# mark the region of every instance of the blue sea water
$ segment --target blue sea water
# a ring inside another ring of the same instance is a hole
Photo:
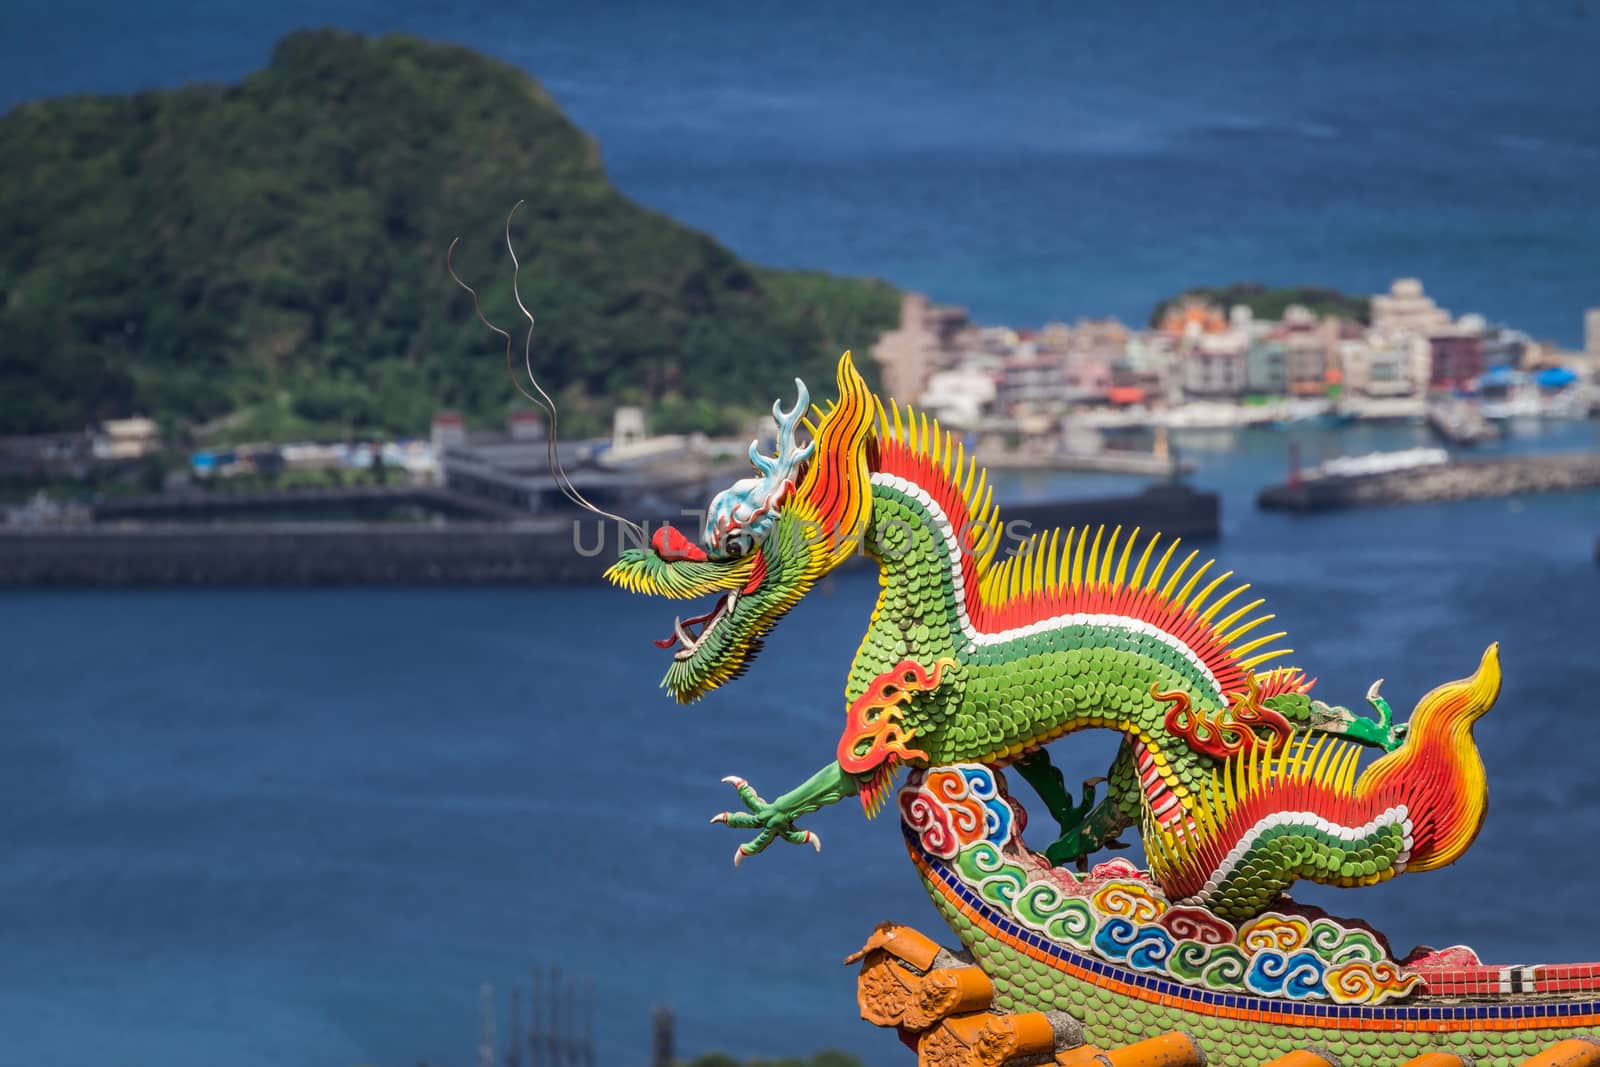
[[[1577,345],[1583,308],[1600,304],[1600,214],[1596,199],[1600,147],[1600,10],[1588,0],[1250,5],[1166,0],[1121,4],[826,2],[799,4],[593,2],[563,5],[484,0],[442,5],[415,0],[288,0],[270,5],[221,0],[12,0],[0,6],[0,107],[44,95],[235,79],[265,63],[272,41],[294,27],[330,24],[371,32],[399,30],[462,42],[526,67],[597,138],[616,182],[644,203],[706,230],[761,262],[873,274],[971,308],[981,319],[1022,325],[1110,313],[1141,322],[1155,300],[1191,285],[1245,279],[1379,291],[1398,275],[1419,275],[1442,303]]]
[[[838,963],[884,917],[939,927],[900,854],[894,825],[841,807],[815,816],[825,852],[780,848],[732,871],[734,835],[705,821],[732,801],[724,773],[781,792],[826,760],[838,733],[841,680],[874,594],[870,575],[840,576],[796,610],[746,679],[691,709],[674,708],[656,688],[671,607],[597,589],[7,593],[0,597],[0,1064],[327,1065],[471,1062],[481,981],[504,993],[540,961],[595,979],[601,1067],[643,1063],[652,1002],[676,1005],[683,1048],[768,1056],[842,1045],[878,1064],[905,1062],[895,1040],[854,1020],[851,973]],[[599,141],[622,188],[763,262],[876,274],[1015,324],[1111,313],[1138,320],[1156,297],[1194,283],[1249,278],[1377,290],[1398,274],[1420,274],[1442,301],[1575,344],[1581,310],[1597,298],[1600,14],[1579,3],[1244,5],[642,5],[287,1],[279,4],[14,0],[0,7],[0,107],[44,95],[235,78],[261,65],[281,32],[323,23],[459,40],[528,67]],[[1507,687],[1479,732],[1494,789],[1484,838],[1460,865],[1357,894],[1306,894],[1380,922],[1400,944],[1468,942],[1504,962],[1600,957],[1590,912],[1596,808],[1589,757],[1596,743],[1599,493],[1300,518],[1254,512],[1252,490],[1282,476],[1282,435],[1185,435],[1202,483],[1226,492],[1222,560],[1269,598],[1325,698],[1352,704],[1380,674],[1397,709],[1472,667],[1486,642],[1502,640]],[[1039,476],[1006,481],[1012,498],[1126,488],[1124,481]],[[1364,429],[1305,440],[1307,452],[1413,444],[1412,431]],[[1071,775],[1099,774],[1113,746],[1102,736],[1056,746]],[[1592,423],[1513,447],[1597,447]]]
[[[748,677],[685,709],[657,690],[673,606],[598,588],[6,593],[0,600],[5,689],[0,714],[0,1034],[0,1063],[63,1067],[97,1063],[253,1067],[472,1063],[480,982],[496,984],[504,1034],[507,991],[538,961],[594,978],[602,1067],[645,1063],[651,1004],[675,1005],[682,1049],[773,1056],[838,1045],[881,1065],[905,1062],[900,1045],[855,1018],[853,972],[839,963],[886,917],[942,930],[906,860],[892,816],[868,823],[852,803],[810,817],[824,851],[779,846],[733,870],[735,834],[706,820],[735,799],[720,777],[737,772],[769,794],[789,789],[830,758],[840,725],[842,678],[877,591],[869,573],[831,579],[780,626]],[[1221,561],[1266,597],[1325,699],[1356,706],[1374,677],[1402,714],[1433,684],[1469,673],[1487,642],[1502,642],[1505,692],[1477,733],[1493,787],[1482,839],[1458,865],[1361,892],[1309,889],[1303,897],[1377,922],[1399,945],[1468,943],[1502,963],[1600,958],[1592,917],[1597,803],[1592,760],[1600,745],[1596,538],[1600,492],[1305,517],[1255,512],[1251,491],[1282,474],[1284,434],[1185,435],[1201,481],[1225,491]],[[1341,436],[1301,434],[1306,455],[1420,443],[1417,431],[1363,429]],[[1080,735],[1053,746],[1071,780],[1103,772],[1115,745],[1110,735]],[[1115,480],[1042,476],[1005,481],[1009,499],[1121,488]],[[1589,422],[1514,447],[1597,448],[1600,428]]]

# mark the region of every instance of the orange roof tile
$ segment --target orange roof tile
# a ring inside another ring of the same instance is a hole
[[[917,1052],[919,1067],[1002,1067],[1011,1060],[1053,1057],[1053,1067],[1206,1067],[1206,1051],[1193,1035],[1175,1030],[1110,1050],[1085,1043],[1082,1024],[1065,1012],[1009,1012],[991,1003],[995,988],[983,972],[909,927],[884,922],[875,931],[864,947],[845,962],[861,962],[857,1001],[863,1018],[876,1025],[896,1028],[903,1043]],[[1600,1067],[1600,1041],[1576,1036],[1557,1042],[1522,1062],[1521,1067]],[[1340,1067],[1331,1052],[1305,1047],[1264,1063],[1262,1067]],[[1423,1051],[1401,1067],[1470,1067],[1470,1062],[1453,1052]]]

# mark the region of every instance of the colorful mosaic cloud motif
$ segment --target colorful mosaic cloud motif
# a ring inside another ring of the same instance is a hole
[[[942,859],[953,859],[966,849],[980,842],[1003,842],[1011,839],[1015,818],[1011,805],[1002,793],[997,780],[987,767],[976,765],[959,765],[914,775],[915,786],[902,789],[899,795],[899,807],[904,825],[915,833],[925,852]]]
[[[987,765],[964,764],[913,772],[897,799],[908,841],[927,860],[941,861],[980,898],[1012,915],[1021,926],[1062,944],[1131,969],[1214,991],[1343,1004],[1376,1004],[1406,996],[1421,985],[1423,977],[1405,971],[1370,932],[1322,916],[1268,912],[1236,926],[1204,910],[1173,905],[1143,873],[1120,860],[1099,865],[1085,877],[1046,867],[1024,848],[1002,781]]]
[[[798,787],[769,802],[743,779],[731,777],[744,810],[720,813],[714,821],[754,834],[735,851],[736,862],[776,843],[819,844],[796,820],[851,795],[875,814],[899,767],[1014,766],[1036,791],[1061,832],[1044,852],[1057,865],[1085,859],[1132,827],[1140,833],[1165,900],[1236,925],[1266,914],[1297,879],[1354,887],[1448,864],[1463,854],[1482,824],[1488,791],[1471,728],[1497,698],[1498,652],[1491,645],[1473,676],[1429,692],[1405,727],[1396,726],[1375,685],[1368,695],[1377,718],[1311,699],[1305,673],[1281,664],[1280,634],[1254,635],[1272,618],[1230,576],[1157,535],[1101,529],[1035,531],[1018,542],[998,517],[984,471],[937,423],[874,397],[846,354],[837,367],[837,399],[822,407],[779,407],[776,455],[751,454],[760,474],[717,496],[699,544],[670,528],[658,531],[650,547],[626,550],[607,575],[627,589],[673,598],[718,597],[708,611],[674,624],[665,687],[680,701],[693,701],[747,670],[767,633],[821,578],[848,558],[864,554],[877,565],[881,591],[844,687],[844,728],[831,761]],[[1122,736],[1104,797],[1071,798],[1043,746],[1084,729],[1108,729]],[[1298,961],[1256,976],[1290,991],[1328,981]],[[1126,947],[1138,959],[1179,955],[1153,935]],[[1362,769],[1361,756],[1375,749],[1383,752]]]

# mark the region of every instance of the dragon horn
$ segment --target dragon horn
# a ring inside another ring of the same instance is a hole
[[[778,451],[780,457],[794,456],[793,462],[797,463],[809,457],[814,448],[814,441],[801,448],[796,448],[795,435],[810,406],[809,390],[801,379],[796,378],[797,398],[795,405],[786,412],[782,409],[780,401],[774,401],[771,411],[779,426]]]
[[[777,457],[767,457],[759,451],[759,440],[752,440],[749,447],[748,454],[753,467],[766,476],[770,476],[778,469],[780,465]]]
[[[749,457],[752,464],[763,476],[781,481],[790,477],[796,469],[813,452],[814,442],[798,448],[794,437],[810,404],[809,392],[802,379],[796,378],[797,403],[785,413],[779,400],[773,402],[772,413],[778,424],[777,448],[775,456],[769,457],[759,452],[759,441],[752,441],[749,450]]]

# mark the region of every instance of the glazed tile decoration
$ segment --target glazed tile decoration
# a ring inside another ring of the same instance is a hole
[[[798,787],[769,801],[743,778],[729,778],[743,806],[712,819],[744,833],[735,864],[779,842],[822,847],[804,817],[853,795],[871,817],[893,801],[915,871],[962,947],[959,956],[902,927],[883,926],[860,954],[863,1017],[898,1029],[926,1063],[1062,1062],[1132,1044],[1164,1063],[1255,1064],[1313,1046],[1320,1063],[1400,1064],[1431,1048],[1507,1065],[1600,1026],[1600,965],[1487,967],[1464,947],[1398,956],[1377,930],[1296,904],[1287,893],[1298,880],[1357,887],[1454,863],[1474,841],[1486,812],[1487,782],[1471,729],[1499,695],[1501,665],[1491,644],[1468,677],[1435,687],[1399,725],[1375,683],[1366,715],[1312,698],[1308,675],[1283,661],[1282,633],[1259,634],[1271,617],[1241,583],[1156,533],[1110,529],[1007,531],[982,470],[934,421],[874,398],[847,355],[839,362],[836,400],[812,409],[803,383],[793,409],[779,407],[776,455],[750,450],[758,472],[715,498],[697,542],[668,527],[620,557],[607,576],[627,589],[676,599],[718,596],[710,612],[674,624],[664,688],[686,703],[745,673],[767,633],[828,572],[858,553],[877,563],[881,590],[840,699],[841,732],[831,760]],[[1044,745],[1091,727],[1122,736],[1101,797],[1091,781],[1076,798],[1050,761]],[[1035,792],[1035,823],[1051,822],[1041,850],[1026,846],[1027,812],[1006,779],[1012,773]],[[1137,832],[1149,866],[1088,860]],[[1600,1045],[1562,1044],[1561,1064],[1600,1063]]]

